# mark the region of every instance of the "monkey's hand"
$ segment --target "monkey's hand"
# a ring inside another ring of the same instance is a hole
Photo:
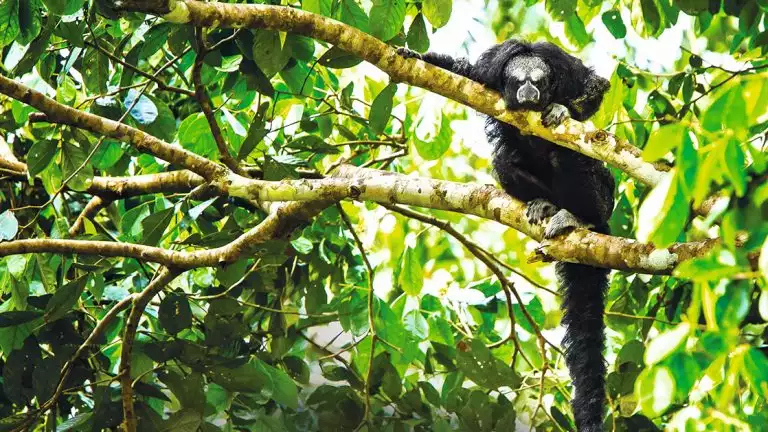
[[[577,228],[588,227],[590,226],[581,221],[575,216],[567,210],[561,209],[551,217],[544,231],[544,239],[551,239],[563,234],[565,234]]]
[[[536,225],[540,224],[545,220],[556,214],[558,209],[554,204],[544,199],[534,199],[527,203],[526,215],[529,224]]]
[[[411,58],[422,59],[422,55],[419,53],[405,47],[399,47],[396,51],[398,55],[402,56],[404,58]]]
[[[562,123],[565,119],[570,117],[570,113],[567,107],[556,103],[552,103],[543,111],[542,116],[542,124],[546,127],[556,126]]]

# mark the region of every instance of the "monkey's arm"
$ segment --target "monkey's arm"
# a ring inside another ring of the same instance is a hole
[[[572,118],[580,121],[584,121],[590,117],[598,110],[603,98],[604,93],[609,89],[610,85],[609,81],[597,75],[590,71],[583,85],[583,90],[581,94],[570,100],[566,101],[565,105],[569,110]]]
[[[407,48],[402,47],[397,49],[397,53],[406,58],[417,58],[438,67],[445,69],[462,76],[472,79],[473,66],[467,58],[454,58],[449,55],[430,52],[422,54]]]

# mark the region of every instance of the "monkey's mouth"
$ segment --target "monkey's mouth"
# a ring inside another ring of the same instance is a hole
[[[539,102],[520,102],[516,100],[518,99],[514,98],[505,98],[506,107],[510,110],[522,110],[537,111],[542,112],[546,107],[546,105]]]

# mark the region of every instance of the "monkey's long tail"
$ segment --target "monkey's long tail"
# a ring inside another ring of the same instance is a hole
[[[566,362],[574,385],[574,395],[572,404],[576,425],[579,432],[602,432],[603,414],[605,403],[605,384],[606,366],[603,353],[605,347],[604,322],[605,297],[608,286],[608,278],[609,270],[577,264],[557,262],[556,269],[563,296],[562,308],[564,312],[562,322],[566,330],[563,342]]]

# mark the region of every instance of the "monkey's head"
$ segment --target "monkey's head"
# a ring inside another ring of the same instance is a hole
[[[549,65],[540,57],[533,55],[519,55],[511,58],[505,66],[501,78],[501,91],[508,109],[522,109],[542,111],[552,102],[554,97],[553,86],[553,74]]]

